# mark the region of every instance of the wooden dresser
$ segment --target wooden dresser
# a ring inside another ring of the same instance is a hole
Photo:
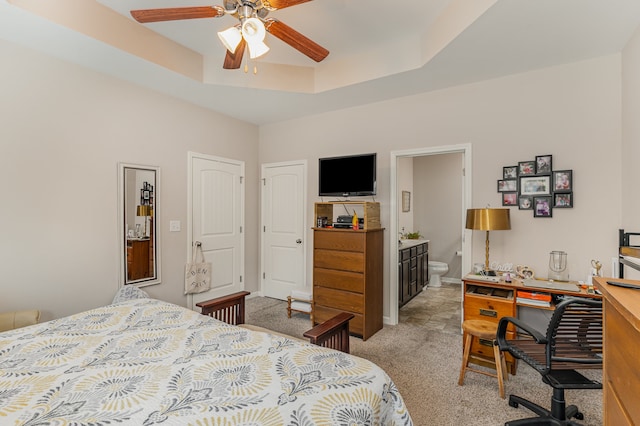
[[[150,277],[150,239],[129,239],[127,242],[127,278],[132,281]]]
[[[627,282],[639,285],[640,281],[620,279],[602,278],[594,278],[596,288],[602,292],[604,301],[604,352],[603,387],[604,425],[619,426],[640,424],[640,405],[637,398],[640,393],[640,367],[638,363],[638,355],[640,351],[640,290],[627,289],[606,284],[607,280]]]
[[[313,272],[314,320],[316,324],[323,322],[340,312],[348,312],[355,315],[350,324],[350,333],[361,336],[364,341],[383,327],[383,228],[362,230],[314,228],[314,268]]]

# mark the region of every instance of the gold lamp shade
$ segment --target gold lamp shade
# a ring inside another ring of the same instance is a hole
[[[485,251],[485,271],[489,271],[489,231],[494,230],[511,230],[510,219],[510,210],[505,208],[483,208],[481,209],[468,209],[466,219],[466,228],[474,230],[482,230],[486,231]]]
[[[151,206],[149,205],[139,205],[137,206],[136,215],[139,216],[151,216]]]

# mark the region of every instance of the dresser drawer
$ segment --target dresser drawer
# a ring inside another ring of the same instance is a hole
[[[354,293],[328,288],[318,286],[314,286],[314,290],[313,294],[314,298],[314,305],[329,306],[337,310],[342,310],[354,313],[364,313],[364,297],[362,294]]]
[[[363,273],[365,269],[364,257],[364,253],[344,251],[321,249],[314,249],[314,267]]]
[[[317,249],[323,249],[358,252],[364,252],[365,244],[365,233],[357,232],[316,232],[314,235],[314,247]]]
[[[324,322],[338,314],[345,311],[343,311],[323,306],[315,305],[314,310],[314,322],[317,324]],[[349,327],[350,333],[356,334],[362,336],[364,332],[364,320],[363,315],[358,313],[354,313],[354,317],[349,322]]]
[[[343,290],[358,293],[364,293],[364,275],[361,273],[337,270],[333,269],[327,269],[315,267],[313,274],[313,282],[314,286],[319,286],[323,287]]]

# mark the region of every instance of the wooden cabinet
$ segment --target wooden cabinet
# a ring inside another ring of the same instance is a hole
[[[350,229],[332,229],[314,228],[314,266],[313,275],[314,323],[321,323],[342,311],[356,315],[350,323],[350,333],[361,336],[364,341],[383,327],[383,229],[354,230]]]
[[[399,306],[403,306],[405,304],[422,291],[428,283],[428,242],[424,242],[410,247],[400,249],[398,259],[398,272],[399,292],[398,296]]]
[[[127,276],[129,281],[137,280],[149,277],[150,275],[150,263],[152,259],[150,253],[150,239],[132,240],[131,239],[127,241]]]
[[[640,406],[637,401],[640,390],[640,369],[637,362],[637,355],[640,351],[640,292],[636,290],[617,287],[606,284],[606,278],[594,278],[595,284],[602,293],[604,302],[604,316],[603,391],[604,425],[621,426],[640,424]],[[639,281],[616,279],[616,280],[640,285]]]

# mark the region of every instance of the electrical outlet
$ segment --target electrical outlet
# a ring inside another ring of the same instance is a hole
[[[170,232],[179,232],[181,229],[181,222],[176,220],[172,220],[174,221],[170,221]]]

